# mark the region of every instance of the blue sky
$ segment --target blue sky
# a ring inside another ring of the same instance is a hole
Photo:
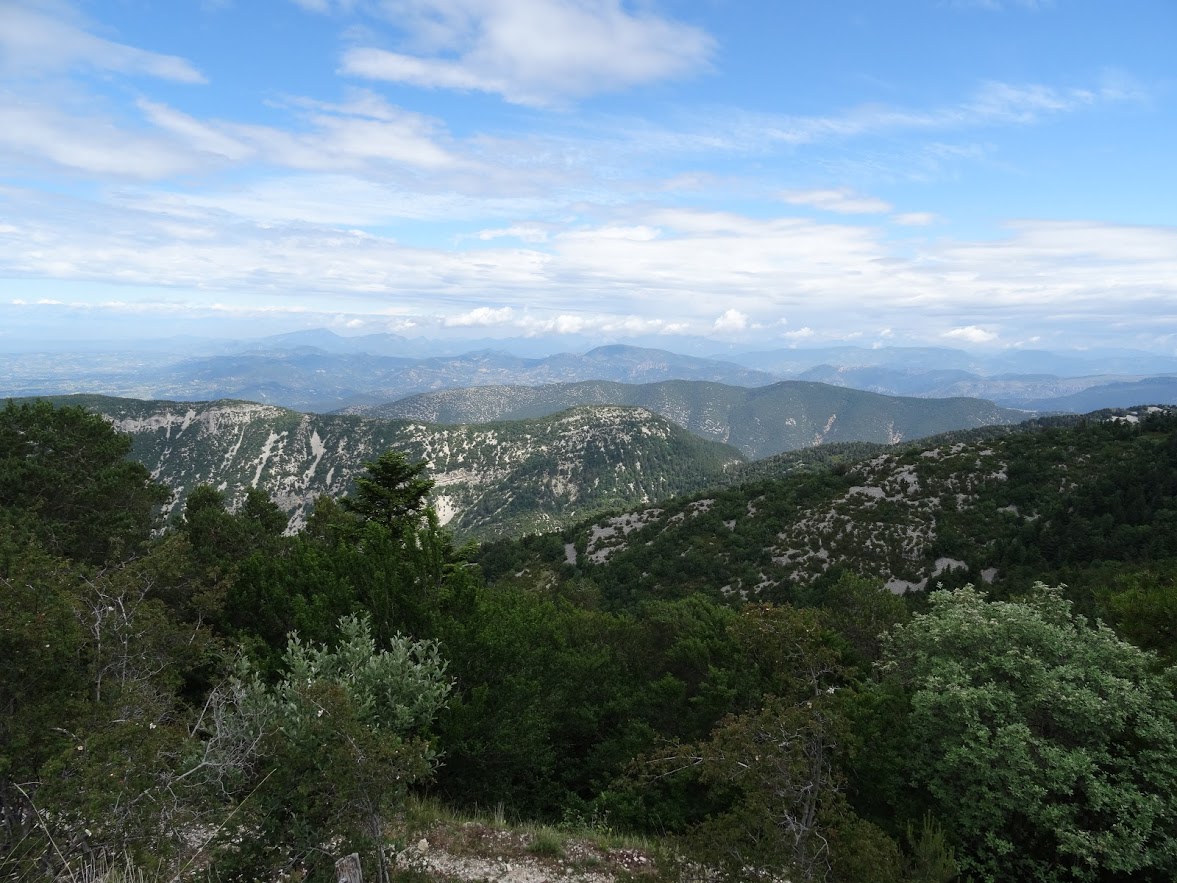
[[[593,338],[673,341],[696,336],[752,347],[852,342],[1050,348],[1113,346],[1177,352],[1177,4],[1170,0],[683,0],[0,0],[0,334],[9,338],[264,333],[307,327],[431,336]]]

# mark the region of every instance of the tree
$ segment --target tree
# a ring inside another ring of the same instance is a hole
[[[930,595],[930,611],[895,629],[884,649],[884,688],[902,688],[909,698],[903,749],[892,754],[898,777],[910,782],[959,845],[961,869],[981,880],[1090,881],[1115,879],[1168,880],[1177,872],[1177,673],[1159,665],[1156,657],[1118,638],[1109,628],[1075,615],[1060,591],[1038,584],[1032,596],[1021,602],[992,602],[971,587]]]
[[[882,633],[909,618],[904,600],[887,590],[881,583],[846,573],[826,589],[822,602],[825,623],[844,638],[848,642],[859,662],[868,666],[878,658]]]
[[[183,513],[176,526],[189,539],[195,556],[204,567],[213,572],[228,571],[255,552],[265,554],[271,551],[287,525],[287,517],[264,492],[252,487],[247,489],[245,498],[235,512],[230,512],[224,494],[208,485],[197,485],[187,496]]]
[[[42,763],[70,744],[69,728],[79,705],[89,692],[83,661],[84,637],[71,604],[71,590],[79,578],[73,565],[49,556],[27,536],[19,536],[0,509],[0,879],[22,864],[28,866],[38,854],[37,813],[30,794]]]
[[[1177,562],[1157,563],[1134,569],[1119,567],[1103,587],[1096,589],[1096,600],[1100,615],[1122,635],[1138,646],[1155,651],[1170,664],[1177,662]]]
[[[434,485],[434,480],[424,477],[429,465],[424,461],[410,464],[405,454],[398,451],[388,450],[375,460],[366,464],[367,474],[355,480],[356,492],[340,501],[346,510],[391,528],[402,524],[411,523],[425,510],[429,493]]]
[[[760,709],[723,718],[707,740],[673,749],[654,760],[662,776],[692,768],[704,784],[730,796],[728,808],[694,827],[687,845],[705,864],[721,867],[729,879],[745,879],[783,868],[805,881],[826,881],[832,870],[830,838],[837,830],[848,834],[851,826],[868,827],[851,816],[843,795],[843,779],[833,761],[850,736],[835,693],[847,673],[817,610],[764,605],[747,607],[731,631],[770,690]],[[865,839],[887,841],[883,835],[867,837],[859,829],[853,838],[860,850]],[[889,844],[897,864],[897,848]]]
[[[217,710],[200,767],[218,788],[233,790],[243,798],[237,833],[247,833],[248,845],[226,850],[228,865],[236,864],[246,879],[271,878],[277,866],[305,865],[315,880],[329,877],[333,862],[324,862],[326,844],[337,844],[342,854],[360,847],[375,855],[379,882],[388,880],[382,846],[385,818],[404,801],[409,786],[430,776],[438,760],[429,738],[432,721],[446,701],[452,686],[436,643],[396,636],[386,649],[378,651],[367,621],[349,616],[339,620],[339,644],[334,648],[305,645],[292,633],[284,658],[284,670],[276,686],[267,686],[256,670],[244,662],[238,673],[208,704]]]
[[[211,654],[208,632],[198,623],[181,623],[156,595],[161,583],[172,579],[174,551],[165,543],[154,543],[148,555],[97,571],[30,550],[0,581],[0,739],[0,877],[9,862],[19,878],[35,864],[49,873],[67,874],[59,865],[82,856],[145,855],[161,860],[182,843],[176,832],[194,824],[194,807],[176,785],[182,778],[182,758],[187,751],[189,710],[179,692],[193,670],[204,665]]]
[[[45,401],[16,404],[10,400],[0,414],[0,509],[18,510],[34,525],[37,538],[52,554],[94,564],[131,556],[150,535],[157,506],[169,499],[170,491],[153,482],[147,468],[126,458],[132,448],[129,436],[119,435],[102,417],[75,406],[57,408]]]
[[[126,459],[131,443],[102,418],[77,407],[54,408],[49,402],[9,403],[0,412],[0,877],[11,868],[39,861],[48,827],[37,807],[52,797],[52,765],[64,755],[87,762],[98,722],[126,717],[121,711],[112,713],[115,697],[107,674],[127,683],[132,672],[143,672],[133,657],[143,645],[131,621],[146,622],[131,612],[146,596],[138,592],[127,605],[125,563],[146,544],[155,521],[155,507],[168,498],[168,490],[154,483],[145,467]],[[47,817],[72,836],[86,826],[70,825],[74,818],[59,806]],[[114,635],[107,626],[124,614],[121,633]],[[82,792],[75,779],[67,790],[75,797]]]

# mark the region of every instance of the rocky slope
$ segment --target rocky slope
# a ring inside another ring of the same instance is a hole
[[[1177,552],[1177,535],[1153,528],[1177,518],[1177,432],[1166,408],[1146,407],[1113,414],[1047,419],[999,433],[985,429],[878,452],[850,465],[797,468],[783,478],[762,478],[700,496],[642,507],[581,526],[563,536],[564,556],[618,604],[633,598],[679,597],[693,590],[735,598],[794,597],[833,573],[850,571],[879,580],[895,592],[925,589],[941,582],[1000,583],[1014,573],[1040,578],[1097,561],[1129,560],[1135,563]],[[1152,417],[1169,421],[1157,430],[1145,431]]]
[[[494,386],[447,390],[418,395],[379,406],[348,409],[354,414],[445,423],[462,423],[541,416],[583,404],[612,404],[646,407],[702,437],[735,446],[752,459],[821,444],[860,441],[889,444],[957,429],[1019,422],[1030,416],[1027,412],[1001,408],[988,401],[967,398],[937,399],[893,397],[819,383],[788,381],[751,389],[712,382],[676,380],[646,384],[626,384],[597,381],[535,386]]]
[[[82,396],[58,400],[83,405],[110,418],[116,428],[133,436],[133,455],[177,493],[171,509],[177,511],[190,487],[208,483],[238,500],[248,486],[263,488],[291,518],[291,530],[303,525],[317,495],[340,496],[348,491],[353,476],[385,449],[404,450],[411,460],[427,460],[436,486],[432,500],[442,521],[463,536],[490,536],[554,528],[602,510],[663,498],[700,486],[743,460],[737,450],[695,437],[661,417],[639,409],[612,407],[582,408],[535,420],[445,427],[418,422],[365,419],[357,416],[304,414],[268,405],[231,401],[184,403]]]

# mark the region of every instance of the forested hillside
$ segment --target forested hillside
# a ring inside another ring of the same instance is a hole
[[[700,436],[734,446],[753,460],[792,450],[837,442],[870,442],[888,444],[957,429],[1020,422],[1032,415],[974,398],[925,399],[882,395],[819,383],[787,381],[754,388],[691,380],[671,380],[656,383],[636,384],[596,381],[528,386],[488,386],[424,393],[382,405],[351,408],[350,412],[392,419],[457,424],[539,417],[580,405],[601,404],[636,406],[653,411]]]
[[[1087,418],[1050,418],[1013,428],[996,427],[946,436],[894,449],[829,449],[825,461],[788,455],[775,463],[751,464],[732,476],[739,484],[690,499],[632,511],[566,531],[562,540],[576,551],[580,578],[595,581],[611,598],[677,597],[697,591],[745,600],[797,598],[846,571],[879,580],[895,593],[971,583],[1005,593],[1025,589],[1037,579],[1051,578],[1077,588],[1103,580],[1102,561],[1134,568],[1177,556],[1177,454],[1169,430],[1149,432],[1140,427],[1166,427],[1173,418],[1159,407]],[[525,542],[491,547],[517,564],[529,554]],[[547,560],[560,560],[553,548]]]
[[[422,801],[547,822],[559,829],[643,833],[654,862],[627,866],[629,878],[822,881],[1164,881],[1177,874],[1177,531],[1177,417],[1158,409],[877,454],[660,504],[582,529],[459,549],[429,508],[425,470],[396,451],[375,456],[347,498],[321,501],[300,532],[283,536],[284,513],[256,489],[232,512],[216,487],[193,488],[168,531],[152,536],[153,514],[167,494],[104,419],[74,407],[9,403],[0,416],[0,877],[22,880],[79,878],[105,861],[129,862],[150,880],[334,880],[334,860],[358,851],[375,880],[457,880],[410,866],[420,837],[442,835],[419,818]],[[886,580],[913,580],[942,557],[965,562],[939,571],[951,591],[886,591]],[[553,875],[584,879],[595,870],[569,854]]]
[[[514,535],[558,528],[597,512],[688,492],[713,482],[743,459],[737,450],[698,438],[659,416],[640,409],[609,407],[583,408],[536,419],[461,426],[441,426],[414,421],[306,414],[248,402],[152,402],[104,397],[70,396],[53,401],[82,404],[101,413],[132,438],[132,455],[173,491],[172,507],[181,507],[190,489],[205,483],[225,493],[232,507],[240,504],[249,488],[260,489],[288,516],[291,529],[303,527],[318,495],[338,498],[347,492],[366,461],[393,447],[412,459],[426,461],[436,488],[431,499],[442,524],[464,538]]]

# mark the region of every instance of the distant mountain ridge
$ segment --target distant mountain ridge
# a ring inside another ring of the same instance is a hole
[[[101,372],[89,377],[75,367],[62,373],[60,355],[48,360],[39,371],[13,361],[4,395],[21,396],[84,393],[162,400],[198,401],[228,399],[255,401],[303,411],[330,411],[357,404],[376,404],[424,391],[456,387],[512,383],[528,385],[601,379],[634,383],[683,378],[750,386],[773,383],[774,376],[731,363],[627,346],[600,347],[583,354],[563,353],[541,358],[525,358],[498,351],[476,351],[457,356],[418,358],[350,352],[331,352],[314,346],[296,346],[199,357],[161,366],[159,359],[121,372],[107,359]],[[295,344],[309,336],[298,335]]]
[[[749,352],[700,338],[674,338],[671,344],[711,356],[685,355],[649,346],[614,344],[557,352],[555,347],[592,347],[590,338],[577,335],[543,339],[426,340],[385,333],[345,336],[320,328],[244,340],[220,340],[182,336],[156,341],[15,341],[0,335],[0,396],[94,394],[190,401],[236,398],[318,413],[374,404],[441,389],[496,385],[536,385],[590,381],[648,383],[682,378],[755,388],[783,380],[808,380],[888,395],[946,398],[961,396],[987,399],[1003,406],[1049,410],[1082,409],[1082,405],[1046,400],[1103,388],[1098,400],[1104,406],[1128,407],[1151,399],[1133,399],[1134,390],[1118,385],[1177,375],[1177,359],[1170,355],[1128,351],[1076,351],[1064,353],[1015,349],[972,352],[944,347],[887,347],[833,346]]]
[[[264,404],[235,401],[186,403],[72,395],[55,401],[84,406],[109,418],[117,430],[131,434],[134,456],[177,493],[170,511],[179,511],[188,492],[199,484],[210,484],[237,502],[249,486],[261,488],[290,516],[291,530],[303,526],[317,496],[342,497],[364,464],[390,448],[405,452],[411,461],[427,460],[436,486],[431,499],[442,521],[462,537],[513,534],[560,527],[596,512],[657,500],[699,488],[744,461],[738,450],[698,438],[661,417],[637,408],[588,407],[532,420],[454,427],[431,426],[420,422],[367,419],[353,416],[304,414]]]
[[[1052,375],[1058,377],[1075,377],[1111,374],[1152,375],[1177,371],[1177,357],[1144,352],[1122,351],[1080,351],[1063,353],[1026,349],[1011,349],[987,352],[972,352],[946,347],[882,347],[833,346],[729,353],[723,356],[726,360],[785,377],[793,377],[820,365],[843,369],[862,368],[885,368],[916,373],[951,370],[963,371],[981,377],[993,377],[1003,375]]]
[[[534,386],[497,386],[447,390],[417,395],[379,406],[351,408],[349,413],[450,424],[536,417],[584,404],[629,405],[648,409],[705,438],[735,446],[752,459],[821,444],[845,441],[891,443],[952,430],[993,424],[1022,422],[1030,413],[1001,408],[986,400],[963,398],[947,399],[903,398],[810,382],[786,381],[751,389],[709,382],[675,380],[639,385],[603,382],[588,382]]]
[[[1177,376],[1161,376],[1132,381],[1117,382],[1086,388],[1064,396],[1027,401],[1027,405],[1041,410],[1070,411],[1082,413],[1107,408],[1123,408],[1128,401],[1139,404],[1166,405],[1177,404]]]
[[[1036,410],[1087,412],[1102,407],[1128,407],[1157,401],[1148,391],[1149,386],[1163,388],[1166,382],[1172,383],[1175,378],[1163,376],[1145,377],[1111,374],[1064,377],[1048,374],[1008,374],[983,376],[956,369],[924,370],[894,368],[886,366],[860,367],[839,367],[820,365],[800,373],[798,378],[884,394],[942,398],[960,396],[983,398],[1004,406]]]

